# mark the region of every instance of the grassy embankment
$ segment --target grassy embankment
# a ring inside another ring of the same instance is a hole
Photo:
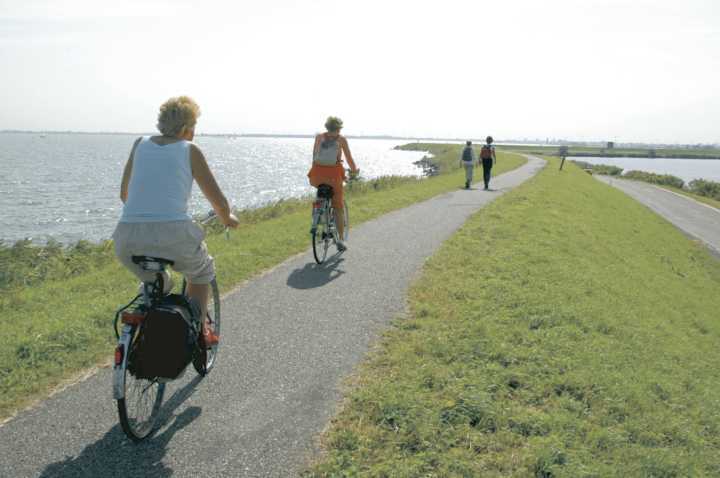
[[[646,182],[683,195],[716,208],[720,208],[720,183],[712,181],[700,179],[693,180],[686,184],[682,179],[676,176],[665,174],[659,174],[636,170],[632,170],[624,174],[622,168],[616,166],[600,164],[591,164],[586,162],[574,160],[573,163],[586,170],[590,170],[593,174],[597,174],[613,176],[622,179],[626,179]]]
[[[116,309],[130,299],[136,290],[137,282],[115,261],[111,242],[97,245],[82,242],[69,249],[56,244],[41,249],[23,241],[11,246],[0,246],[0,366],[0,419],[79,371],[107,359],[113,349],[112,318]],[[226,240],[222,234],[209,234],[208,246],[216,261],[219,282],[224,291],[308,248],[310,212],[309,200],[286,200],[273,206],[239,213],[243,225]],[[348,196],[352,224],[356,225],[390,211],[459,187],[464,181],[463,172],[457,169],[458,146],[428,145],[445,174],[426,179],[390,178],[352,184]],[[498,161],[497,173],[510,170],[526,162],[518,155],[503,155]]]
[[[715,199],[708,197],[695,194],[684,189],[681,189],[669,186],[660,186],[666,189],[688,197],[697,201],[713,207],[720,210],[720,200]]]
[[[720,263],[703,248],[621,192],[596,181],[571,164],[560,174],[555,159],[543,172],[474,215],[427,263],[422,276],[411,289],[408,317],[398,319],[354,378],[342,409],[323,438],[327,454],[305,475],[316,477],[362,476],[367,477],[657,477],[720,476],[720,324],[716,318],[720,305]]]
[[[720,149],[716,148],[656,148],[652,149],[644,148],[614,148],[610,149],[594,146],[571,146],[568,146],[568,156],[587,157],[631,157],[646,158],[650,157],[665,158],[686,158],[709,159],[720,159]],[[559,146],[509,145],[507,146],[500,145],[496,147],[500,151],[507,151],[511,150],[524,153],[542,155],[552,155],[557,156],[559,152]]]

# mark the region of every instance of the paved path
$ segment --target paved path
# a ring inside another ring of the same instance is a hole
[[[407,289],[425,260],[475,211],[535,174],[546,163],[531,157],[526,165],[492,180],[495,191],[460,190],[399,210],[359,226],[352,231],[348,251],[321,268],[315,265],[309,252],[293,258],[236,290],[223,301],[223,346],[216,369],[203,381],[190,369],[183,380],[168,385],[160,429],[152,439],[140,445],[130,444],[117,424],[116,409],[110,393],[110,369],[104,369],[0,427],[0,477],[58,476],[122,477],[214,476],[280,477],[295,476],[317,449],[316,438],[333,415],[341,395],[338,386],[361,360],[380,331],[404,309]]]
[[[619,189],[648,207],[655,212],[665,218],[687,234],[700,240],[708,246],[715,255],[720,255],[720,210],[698,202],[690,198],[647,183],[614,178],[607,176],[597,175],[596,178]]]

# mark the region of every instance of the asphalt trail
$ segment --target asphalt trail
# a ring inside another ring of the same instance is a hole
[[[159,478],[173,476],[283,477],[296,476],[317,451],[317,437],[335,412],[340,396],[339,384],[363,358],[378,333],[404,309],[407,289],[425,261],[472,213],[537,173],[546,162],[530,156],[527,165],[493,179],[493,192],[476,189],[455,191],[386,215],[352,229],[348,252],[333,257],[326,266],[315,266],[310,251],[289,260],[232,292],[223,301],[223,343],[216,369],[203,381],[190,368],[184,378],[168,385],[160,427],[154,437],[139,445],[132,444],[121,432],[111,391],[111,370],[104,369],[0,426],[0,477],[103,477],[126,476]]]
[[[621,190],[669,221],[687,234],[702,241],[715,255],[720,256],[720,210],[698,202],[690,198],[647,183],[614,178],[607,176],[597,175],[597,179]]]

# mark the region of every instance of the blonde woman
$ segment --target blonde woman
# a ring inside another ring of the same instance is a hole
[[[335,221],[339,237],[344,237],[344,224],[343,219],[344,200],[343,182],[345,178],[345,169],[343,165],[343,154],[349,166],[352,175],[357,175],[359,171],[354,162],[346,138],[340,134],[343,124],[342,119],[332,116],[327,118],[325,125],[326,132],[317,135],[314,143],[312,168],[308,174],[311,185],[315,187],[325,184],[331,185],[334,191],[332,201],[335,214]],[[338,251],[343,251],[347,248],[343,241],[339,240],[337,244]]]
[[[203,230],[192,222],[188,209],[193,181],[196,182],[224,225],[235,228],[239,222],[231,212],[229,204],[217,183],[200,148],[192,142],[200,109],[187,95],[168,99],[160,108],[157,125],[160,135],[138,138],[133,145],[122,176],[120,198],[124,204],[123,212],[113,236],[116,254],[122,264],[143,281],[153,281],[153,274],[143,270],[130,259],[134,255],[144,255],[163,258],[174,261],[173,268],[184,275],[188,282],[187,294],[197,302],[202,312],[202,317],[206,317],[209,285],[215,275],[213,258],[208,254]],[[205,345],[211,346],[218,343],[219,337],[204,326]]]

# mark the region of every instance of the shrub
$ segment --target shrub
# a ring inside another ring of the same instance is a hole
[[[708,197],[715,199],[720,200],[720,182],[716,182],[707,180],[700,179],[696,179],[691,181],[688,185],[689,190],[693,193],[703,196]]]
[[[571,161],[584,170],[590,169],[593,174],[597,174],[614,176],[618,176],[622,174],[623,169],[619,167],[611,165],[599,164],[592,164],[587,162],[576,160]]]
[[[633,170],[626,173],[623,177],[627,179],[642,181],[654,184],[670,186],[682,189],[684,185],[684,181],[681,179],[675,176],[664,174],[658,174],[642,171]]]

